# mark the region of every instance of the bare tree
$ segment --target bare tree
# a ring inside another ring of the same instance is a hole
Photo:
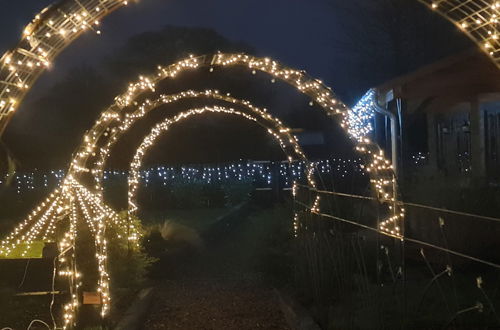
[[[416,0],[327,0],[331,6],[336,22],[336,30],[332,32],[333,47],[338,51],[336,60],[341,62],[342,66],[337,66],[343,75],[348,70],[350,79],[355,78],[367,87],[378,84],[386,80],[413,70],[421,66],[453,53],[472,46],[471,42],[451,24],[426,8]]]

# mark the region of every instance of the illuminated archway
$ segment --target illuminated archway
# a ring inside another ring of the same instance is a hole
[[[113,226],[121,230],[122,238],[137,241],[136,231],[128,222],[124,222],[115,212],[104,204],[101,195],[93,193],[78,181],[79,174],[87,172],[76,166],[72,166],[60,189],[57,190],[44,202],[0,244],[0,254],[7,255],[21,243],[26,244],[23,255],[29,250],[32,242],[38,239],[56,240],[54,229],[57,215],[65,211],[69,213],[68,223],[69,228],[59,243],[61,262],[58,274],[69,279],[72,299],[64,306],[64,326],[71,325],[76,313],[78,304],[78,280],[81,275],[76,266],[74,253],[77,230],[82,224],[77,214],[82,214],[82,219],[89,229],[95,240],[96,255],[99,278],[97,291],[102,294],[102,302],[101,315],[105,316],[109,309],[110,300],[109,291],[109,277],[105,261],[107,253],[105,230],[106,226]],[[176,121],[191,115],[207,111],[229,113],[258,123],[265,128],[277,140],[290,161],[297,159],[308,161],[295,138],[289,134],[290,129],[286,127],[278,120],[265,111],[253,106],[250,102],[238,99],[209,90],[201,93],[190,91],[168,96],[162,95],[154,102],[147,101],[123,121],[118,132],[125,130],[149,111],[155,108],[182,98],[188,98],[210,97],[216,100],[222,100],[233,105],[238,105],[255,116],[229,108],[214,107],[181,114],[176,117]],[[80,149],[85,151],[87,156],[96,146],[86,136]],[[306,168],[306,174],[310,187],[316,188],[313,177],[313,166],[309,164]],[[94,127],[101,132],[103,137],[107,130],[99,125],[103,122],[99,121]],[[84,165],[79,153],[75,158],[78,164]],[[297,215],[294,215],[294,229],[298,230]],[[119,137],[114,135],[107,142],[114,142]],[[315,201],[310,207],[315,210],[317,204]]]

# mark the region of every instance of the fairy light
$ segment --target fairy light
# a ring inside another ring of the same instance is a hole
[[[348,130],[350,136],[360,143],[373,131],[372,123],[375,113],[374,109],[375,105],[374,103],[376,94],[374,89],[370,89],[356,104],[344,119],[342,126]]]
[[[40,224],[47,220],[47,213],[52,212],[57,202],[59,191],[58,189],[53,193],[44,201],[40,204],[29,214],[27,218],[20,223],[5,239],[0,242],[0,255],[9,256],[16,248],[20,244],[24,243],[24,240],[33,241],[36,230],[32,228],[39,228]],[[27,232],[25,228],[29,228]]]

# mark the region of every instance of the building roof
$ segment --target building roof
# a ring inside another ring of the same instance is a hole
[[[409,74],[391,80],[377,87],[382,102],[389,101],[393,98],[401,98],[410,103],[421,103],[426,102],[426,111],[445,111],[454,105],[493,96],[500,99],[500,71],[491,60],[478,50],[474,49],[444,59],[423,67]]]

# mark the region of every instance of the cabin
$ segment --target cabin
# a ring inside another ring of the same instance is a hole
[[[416,71],[382,84],[376,88],[378,102],[382,110],[375,116],[373,137],[390,155],[392,150],[396,150],[395,160],[398,176],[405,177],[424,173],[455,178],[471,178],[497,182],[500,178],[500,70],[480,51],[470,50],[423,67]],[[391,129],[391,119],[395,122]]]

